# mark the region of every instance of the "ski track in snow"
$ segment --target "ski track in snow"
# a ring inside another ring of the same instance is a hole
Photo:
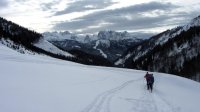
[[[156,106],[159,107],[158,110],[158,112],[180,112],[180,108],[178,107],[176,107],[172,105],[166,100],[163,98],[158,94],[151,94],[154,96],[150,97],[155,100],[153,101],[158,103],[154,103],[158,105]]]
[[[132,103],[133,106],[132,109],[133,112],[180,112],[180,109],[177,107],[175,107],[168,102],[168,101],[161,97],[161,94],[160,96],[156,90],[154,90],[151,94],[149,90],[148,92],[145,87],[144,89],[143,94],[141,98],[135,99],[123,99],[125,100]],[[141,83],[141,87],[144,87],[142,86],[143,84]]]
[[[168,102],[158,95],[153,93],[148,93],[144,94],[140,99],[124,99],[127,100],[129,102],[131,102],[133,106],[132,109],[132,111],[137,112],[180,112],[179,109],[180,108],[175,108]]]
[[[168,102],[158,94],[155,92],[151,93],[145,89],[143,88],[142,89],[144,90],[143,93],[142,97],[138,98],[139,99],[123,98],[119,98],[126,101],[132,103],[132,107],[131,111],[136,112],[180,112],[180,109],[175,107]],[[122,90],[129,85],[138,81],[144,80],[143,79],[143,77],[136,80],[132,80],[128,81],[117,87],[104,92],[96,97],[93,102],[89,105],[82,111],[80,112],[112,112],[110,109],[110,105],[111,101],[117,92],[122,91]],[[142,86],[140,87],[145,87],[141,84]]]
[[[102,112],[100,111],[106,112],[110,112],[109,106],[110,104],[110,102],[115,93],[116,93],[121,90],[125,87],[131,83],[136,82],[134,81],[139,81],[137,80],[131,80],[129,81],[128,81],[124,83],[118,87],[115,88],[107,91],[103,93],[96,97],[94,101],[84,110],[81,112]],[[139,80],[141,80],[140,78]]]

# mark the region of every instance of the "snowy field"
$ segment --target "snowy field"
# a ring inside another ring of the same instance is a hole
[[[146,72],[133,70],[115,68],[111,68],[88,66],[60,60],[51,58],[46,56],[42,56],[25,54],[21,54],[0,44],[0,112],[199,112],[200,90],[200,84],[190,80],[171,75],[158,73],[154,73],[155,79],[155,88],[152,94],[146,90],[145,81],[143,77]]]

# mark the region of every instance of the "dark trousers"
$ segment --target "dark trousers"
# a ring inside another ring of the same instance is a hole
[[[153,83],[147,83],[147,89],[151,91],[152,93],[153,87]]]

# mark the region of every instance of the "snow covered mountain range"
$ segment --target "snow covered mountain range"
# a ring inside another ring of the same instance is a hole
[[[191,21],[187,24],[170,30],[168,30],[150,38],[150,39],[146,40],[141,44],[133,47],[128,50],[126,54],[117,61],[114,64],[123,67],[153,71],[169,73],[176,74],[196,80],[200,80],[200,49],[199,51],[200,45],[200,16],[198,16]]]
[[[50,42],[56,46],[68,52],[74,53],[72,52],[75,51],[81,51],[90,54],[103,57],[103,58],[107,59],[111,62],[117,61],[116,60],[120,57],[121,57],[126,50],[131,47],[142,42],[143,40],[133,36],[129,33],[125,31],[125,32],[105,31],[101,31],[96,35],[76,36],[78,35],[72,34],[70,33],[66,31],[67,32],[54,32],[50,33],[50,32],[43,33],[43,37]]]
[[[112,66],[112,64],[110,62],[103,58],[102,57],[94,56],[84,53],[79,52],[74,55],[61,49],[44,39],[42,35],[36,32],[32,31],[28,29],[18,25],[12,22],[0,17],[0,43],[1,43],[22,53],[37,54],[47,55],[52,57],[57,58],[64,60],[74,61],[74,62],[92,65],[107,66]],[[82,55],[81,56],[79,55],[78,54],[78,53]]]
[[[47,55],[56,58],[72,61],[79,63],[90,65],[109,66],[114,66],[121,67],[144,70],[174,74],[200,81],[200,39],[200,15],[189,22],[188,24],[171,29],[154,36],[146,40],[143,40],[131,35],[127,32],[101,31],[96,35],[91,35],[81,36],[73,34],[69,32],[57,32],[40,34],[36,32],[29,30],[2,18],[0,18],[0,43],[4,44],[22,53]]]

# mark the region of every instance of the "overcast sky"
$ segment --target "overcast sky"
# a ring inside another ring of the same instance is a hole
[[[124,31],[135,32],[135,34],[145,34],[158,33],[165,30],[172,28],[176,26],[185,24],[189,22],[193,18],[200,15],[200,0],[0,0],[0,16],[12,21],[18,24],[28,28],[39,32],[52,31],[68,31],[80,34],[86,34],[95,33],[101,30],[107,30]]]

